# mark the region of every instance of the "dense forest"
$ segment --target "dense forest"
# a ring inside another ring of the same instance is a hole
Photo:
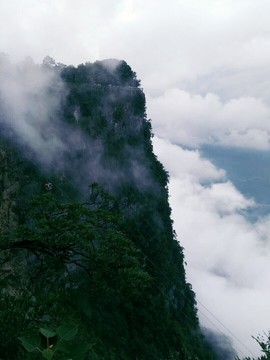
[[[175,359],[212,360],[220,358],[205,340],[200,329],[197,315],[195,295],[185,276],[183,251],[173,230],[168,199],[168,174],[153,152],[151,124],[146,115],[145,96],[136,75],[125,61],[108,60],[83,64],[76,67],[59,64],[49,57],[45,58],[42,65],[36,65],[29,59],[19,65],[14,65],[2,56],[0,63],[0,234],[0,324],[0,359],[46,359],[171,360]]]

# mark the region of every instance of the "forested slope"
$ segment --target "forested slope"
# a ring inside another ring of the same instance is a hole
[[[0,352],[1,359],[38,359],[43,356],[34,348],[44,349],[43,358],[65,359],[69,356],[76,359],[215,359],[215,356],[205,344],[198,323],[195,297],[190,284],[186,282],[182,249],[177,240],[173,230],[168,199],[168,175],[154,154],[151,141],[151,124],[146,115],[145,97],[135,74],[124,61],[109,60],[90,63],[76,67],[57,64],[50,58],[46,58],[40,67],[29,60],[19,66],[12,65],[5,58],[0,61],[1,84],[0,89],[0,211],[1,261],[0,276],[1,288],[0,333],[1,337]],[[65,346],[59,347],[61,327],[68,326],[76,330],[72,339],[64,339]],[[52,331],[50,337],[46,331],[37,335],[40,328]],[[56,335],[52,332],[61,326]]]

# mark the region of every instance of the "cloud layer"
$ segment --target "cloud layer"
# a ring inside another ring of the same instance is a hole
[[[229,329],[245,343],[255,353],[259,351],[256,343],[251,343],[246,340],[253,334],[261,333],[269,327],[269,301],[270,291],[269,287],[270,277],[270,237],[269,232],[270,220],[269,216],[252,225],[240,212],[254,205],[254,201],[244,197],[224,175],[224,171],[214,168],[210,162],[199,155],[198,151],[186,150],[161,139],[155,138],[154,143],[156,152],[162,162],[166,164],[171,176],[170,186],[171,202],[175,227],[180,240],[185,249],[188,278],[198,295],[200,317],[203,324],[215,330],[219,330],[230,336],[228,331],[207,312],[205,306]],[[247,350],[233,338],[235,347],[247,355]],[[172,153],[174,157],[174,162],[169,161]],[[203,184],[208,180],[208,185]]]
[[[148,107],[153,118],[155,132],[158,136],[189,147],[198,147],[203,144],[217,144],[264,150],[270,150],[270,108],[260,99],[252,97],[242,97],[223,102],[220,97],[214,94],[210,93],[204,96],[191,94],[180,89],[175,88],[169,90],[160,96],[148,99]]]

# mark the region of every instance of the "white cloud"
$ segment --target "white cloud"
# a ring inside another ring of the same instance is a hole
[[[269,1],[261,0],[259,4],[251,0],[226,1],[222,0],[171,0],[169,5],[160,0],[150,0],[146,2],[141,0],[123,0],[115,2],[111,0],[94,1],[78,0],[75,4],[72,0],[47,1],[29,0],[11,1],[0,4],[1,21],[0,32],[5,35],[0,38],[0,48],[13,56],[21,57],[31,54],[37,61],[48,55],[56,57],[58,61],[79,63],[98,58],[113,57],[124,58],[137,70],[147,89],[163,89],[187,78],[195,78],[200,74],[206,74],[219,67],[232,68],[254,67],[269,63],[270,58],[269,47],[269,20],[267,15],[270,9]]]
[[[270,237],[269,233],[270,217],[253,224],[246,220],[240,211],[254,205],[254,201],[246,198],[228,181],[221,182],[217,174],[222,174],[222,170],[214,168],[212,164],[200,156],[199,152],[184,150],[160,139],[156,139],[154,143],[156,152],[161,160],[167,167],[171,174],[170,189],[172,211],[175,227],[181,243],[185,250],[185,255],[187,262],[187,273],[199,300],[200,317],[203,324],[216,330],[214,324],[227,335],[232,335],[209,314],[201,304],[205,306],[229,329],[254,352],[258,354],[258,345],[251,340],[251,335],[256,335],[269,328],[269,302],[270,290],[269,286],[270,278]],[[233,339],[236,347],[245,354],[249,353],[237,340]],[[207,175],[209,181],[220,181],[207,186],[200,183],[202,179],[207,180]],[[167,160],[173,152],[174,162]],[[195,168],[197,172],[194,177]]]
[[[221,180],[226,177],[225,171],[220,169],[216,169],[212,163],[206,159],[202,158],[198,150],[185,150],[178,146],[170,144],[168,141],[161,139],[157,137],[153,137],[153,144],[156,150],[163,154],[163,160],[165,164],[166,162],[166,167],[172,177],[184,176],[183,174],[188,177],[195,180],[197,182],[210,181],[217,180]]]
[[[153,120],[154,131],[160,137],[168,139],[173,142],[192,147],[197,147],[203,144],[219,144],[265,150],[270,150],[270,109],[262,100],[251,97],[245,97],[234,99],[224,102],[216,95],[211,93],[204,96],[191,94],[185,91],[178,89],[171,89],[159,96],[148,99],[148,108]]]

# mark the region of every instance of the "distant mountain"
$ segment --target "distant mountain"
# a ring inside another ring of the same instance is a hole
[[[0,356],[4,359],[28,359],[51,358],[64,359],[68,356],[77,359],[160,359],[207,360],[219,358],[205,342],[198,323],[195,295],[186,280],[183,262],[183,250],[175,237],[170,216],[171,212],[168,201],[168,174],[153,153],[151,125],[146,116],[145,97],[135,73],[125,61],[109,60],[83,64],[76,67],[56,63],[52,58],[46,57],[42,65],[35,65],[30,59],[19,65],[10,64],[5,58],[0,60],[0,215],[0,261],[1,302],[0,319]]]

